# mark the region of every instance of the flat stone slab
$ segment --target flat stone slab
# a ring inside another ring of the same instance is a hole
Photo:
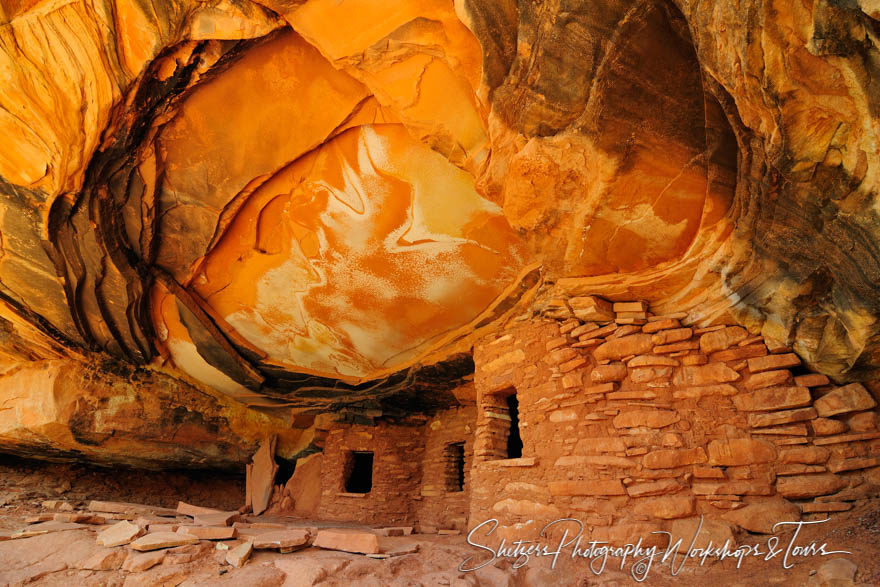
[[[211,513],[201,514],[194,517],[194,524],[201,526],[229,526],[239,518],[239,512],[218,512],[216,513]]]
[[[176,509],[176,513],[188,516],[193,517],[209,514],[223,513],[223,510],[199,506],[194,505],[179,501]]]
[[[225,558],[227,563],[235,567],[242,567],[250,557],[253,550],[253,544],[251,541],[247,541],[242,544],[228,551]]]
[[[89,504],[87,509],[93,512],[104,513],[127,514],[151,514],[166,517],[176,517],[178,512],[174,509],[123,502],[114,502],[93,500]]]
[[[141,527],[128,521],[121,521],[100,532],[97,537],[97,544],[107,547],[120,546],[129,543],[143,533]]]
[[[155,551],[142,553],[131,553],[123,564],[122,569],[131,572],[139,572],[147,570],[163,562],[166,552],[159,550]]]
[[[372,533],[360,531],[336,529],[330,529],[326,530],[319,530],[312,546],[328,549],[363,554],[379,554],[378,536]]]
[[[366,554],[367,557],[377,559],[385,559],[404,555],[417,553],[419,550],[419,543],[413,543],[411,544],[401,545],[395,548],[382,553],[374,554]]]
[[[15,539],[36,536],[53,532],[70,530],[86,528],[86,525],[75,523],[69,523],[53,521],[48,521],[29,526],[21,530],[15,532],[11,534],[10,538]]]
[[[254,549],[277,549],[284,553],[307,547],[309,544],[310,533],[305,530],[297,529],[291,530],[278,530],[260,534],[253,538]]]
[[[238,536],[238,531],[235,527],[221,526],[223,527],[216,526],[212,527],[206,526],[181,526],[175,530],[177,534],[186,534],[197,537],[202,540],[220,540],[233,539]]]
[[[130,544],[131,548],[142,552],[187,545],[192,544],[197,544],[200,540],[195,536],[190,534],[166,532],[158,532],[145,535],[139,538]]]

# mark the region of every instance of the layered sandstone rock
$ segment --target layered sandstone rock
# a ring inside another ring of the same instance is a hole
[[[878,13],[867,4],[673,1],[535,4],[480,0],[375,2],[215,0],[156,6],[113,0],[102,5],[0,2],[0,322],[3,369],[29,362],[64,360],[91,366],[124,363],[175,377],[182,390],[214,390],[253,407],[273,410],[308,429],[316,413],[353,404],[359,418],[447,406],[474,366],[467,354],[475,341],[531,310],[641,328],[647,322],[644,303],[621,309],[588,296],[601,295],[612,301],[647,300],[656,313],[670,314],[668,327],[603,341],[605,325],[579,334],[578,349],[594,347],[601,361],[701,351],[707,362],[748,361],[750,373],[785,388],[785,409],[807,408],[806,385],[789,385],[784,371],[799,360],[839,381],[872,379],[880,366],[878,204]],[[737,369],[700,364],[701,356],[675,373],[683,394],[730,396]],[[814,405],[823,419],[867,399],[850,394]],[[647,385],[668,379],[672,365],[654,362],[632,376]],[[593,394],[613,392],[620,365],[598,369]],[[757,382],[736,401],[762,411],[769,404]],[[726,349],[760,333],[770,350],[792,349],[765,362],[762,343]],[[64,419],[44,444],[71,451]],[[621,428],[662,423],[662,416],[622,418]],[[586,362],[571,356],[562,372],[570,384]],[[716,324],[732,325],[697,342],[693,330]],[[127,393],[150,393],[150,384],[135,382]],[[797,425],[801,416],[761,424]],[[711,391],[692,392],[712,380]]]

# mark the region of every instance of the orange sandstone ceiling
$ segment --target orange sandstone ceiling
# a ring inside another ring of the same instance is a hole
[[[614,299],[646,299],[659,311],[686,311],[701,325],[734,318],[769,339],[792,345],[812,366],[841,378],[862,377],[879,365],[878,156],[877,19],[868,10],[758,1],[711,6],[681,1],[528,4],[507,1],[231,0],[150,4],[119,0],[103,5],[0,2],[0,312],[9,335],[2,351],[8,362],[51,356],[104,357],[161,370],[256,405],[307,405],[355,399],[468,375],[467,354],[475,338],[533,311],[556,293],[595,293]]]

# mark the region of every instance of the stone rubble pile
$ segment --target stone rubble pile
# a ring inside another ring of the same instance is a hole
[[[291,518],[264,518],[198,506],[182,502],[174,509],[122,502],[92,501],[84,505],[58,500],[42,502],[44,513],[26,518],[29,525],[16,532],[4,532],[0,540],[14,540],[68,530],[93,529],[96,533],[96,544],[102,548],[80,564],[80,568],[88,570],[120,570],[135,573],[146,571],[165,562],[169,564],[192,561],[213,551],[221,565],[238,568],[246,565],[255,550],[272,550],[285,554],[312,547],[363,555],[380,559],[415,553],[419,548],[417,543],[382,544],[379,536],[403,536],[412,534],[412,527],[365,529],[341,528],[320,528],[306,525]]]

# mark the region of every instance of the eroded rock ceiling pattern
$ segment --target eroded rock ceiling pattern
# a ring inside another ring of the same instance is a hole
[[[25,360],[70,356],[89,360],[96,356],[159,369],[259,406],[306,404],[461,379],[470,372],[467,352],[474,338],[533,308],[560,289],[649,302],[657,310],[686,311],[700,324],[733,319],[779,344],[790,344],[813,367],[840,379],[866,378],[880,367],[879,217],[880,8],[869,0],[788,2],[624,1],[579,2],[306,0],[177,2],[0,0],[0,308],[6,369]]]

